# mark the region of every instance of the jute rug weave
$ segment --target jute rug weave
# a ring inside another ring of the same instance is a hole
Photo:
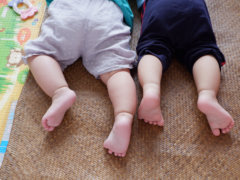
[[[9,144],[0,173],[1,179],[208,179],[240,179],[240,127],[239,123],[240,97],[240,0],[206,0],[219,46],[225,55],[227,63],[222,70],[222,81],[219,96],[219,100],[223,107],[228,110],[235,120],[235,125],[231,133],[217,137],[213,136],[207,123],[205,116],[198,111],[196,106],[197,94],[192,77],[178,62],[174,62],[163,77],[162,88],[162,109],[165,120],[164,128],[149,125],[135,118],[133,126],[131,141],[126,158],[117,158],[112,155],[107,154],[103,147],[103,142],[108,135],[113,125],[113,110],[105,86],[99,81],[90,76],[83,67],[80,61],[67,69],[65,74],[71,88],[76,91],[78,98],[76,103],[67,113],[61,126],[51,133],[44,132],[40,124],[41,118],[50,104],[50,99],[39,89],[30,73],[23,90],[17,108]],[[137,14],[135,21],[132,44],[132,48],[136,47],[140,29],[140,20]],[[141,90],[134,72],[140,100]],[[133,2],[134,14],[138,13]]]

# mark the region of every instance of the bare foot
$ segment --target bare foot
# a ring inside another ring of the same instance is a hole
[[[109,154],[115,153],[113,154],[116,156],[123,157],[125,156],[129,145],[131,133],[132,123],[133,119],[133,115],[126,113],[120,113],[115,119],[115,121],[112,129],[108,137],[105,141],[104,144],[104,148],[108,149]]]
[[[223,134],[228,133],[233,126],[234,124],[234,122],[231,116],[218,102],[216,98],[211,92],[207,91],[203,91],[199,93],[198,104],[198,106],[199,110],[205,114],[207,118],[213,134],[216,136],[219,136],[220,134],[220,129]]]
[[[149,89],[145,91],[139,107],[138,114],[138,118],[141,119],[142,119],[147,123],[155,125],[162,126],[164,125],[164,121],[162,115],[160,107],[160,96],[158,92],[153,89],[149,88]]]
[[[45,130],[48,131],[53,131],[55,127],[59,126],[63,119],[65,113],[72,105],[75,101],[76,100],[76,96],[75,92],[68,88],[69,87],[64,87],[57,90],[52,98],[52,103],[51,105],[45,114],[42,119],[42,124]]]

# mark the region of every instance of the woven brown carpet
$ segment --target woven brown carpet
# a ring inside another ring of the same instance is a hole
[[[68,68],[65,74],[71,88],[76,91],[78,98],[76,103],[67,113],[61,126],[51,133],[45,132],[40,123],[42,116],[50,105],[50,99],[39,88],[30,74],[24,87],[17,107],[12,132],[6,154],[0,173],[0,179],[192,179],[240,179],[240,127],[239,123],[240,115],[240,58],[240,0],[207,0],[208,6],[219,45],[226,57],[227,63],[222,70],[222,81],[219,93],[219,101],[233,117],[236,123],[231,133],[217,137],[213,136],[207,123],[205,116],[198,111],[196,106],[197,96],[192,76],[177,62],[173,63],[168,71],[164,75],[162,85],[162,109],[165,120],[164,128],[148,125],[135,118],[129,149],[125,158],[118,158],[108,154],[103,147],[103,142],[108,135],[113,125],[113,110],[105,86],[86,72],[80,61]],[[132,3],[136,16],[132,44],[132,48],[136,47],[140,29],[140,20],[135,3]],[[134,73],[138,89],[139,99],[141,96],[141,90]]]

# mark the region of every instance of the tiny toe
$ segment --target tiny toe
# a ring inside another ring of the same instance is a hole
[[[226,129],[222,129],[221,131],[224,135],[225,134],[228,132]]]
[[[234,125],[234,121],[230,123],[230,130]]]
[[[158,122],[159,127],[160,126],[163,126],[165,124],[163,123],[165,122],[162,121]]]
[[[47,121],[48,120],[43,118],[42,121],[42,125],[46,131],[53,131],[55,127],[51,126],[48,125]]]
[[[223,133],[226,133],[230,131],[233,127],[234,123],[230,123],[229,126],[223,129],[222,130]]]
[[[107,152],[110,154],[114,153],[110,150]]]
[[[49,131],[53,131],[55,127],[53,127],[49,126],[47,130]]]
[[[225,131],[223,132],[226,133],[230,131],[231,127],[230,126],[225,128],[221,131]]]
[[[219,136],[220,134],[220,130],[218,129],[212,129],[212,133],[216,136]]]

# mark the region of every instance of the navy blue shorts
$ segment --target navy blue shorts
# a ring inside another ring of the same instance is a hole
[[[192,71],[193,65],[199,58],[205,55],[213,55],[218,62],[220,67],[225,64],[225,60],[224,56],[221,52],[216,43],[216,39],[212,27],[209,14],[204,0],[146,0],[142,10],[142,24],[141,35],[137,46],[138,62],[145,55],[150,54],[156,56],[162,63],[164,71],[166,70],[170,64],[172,58],[176,58],[188,68],[191,73]]]

